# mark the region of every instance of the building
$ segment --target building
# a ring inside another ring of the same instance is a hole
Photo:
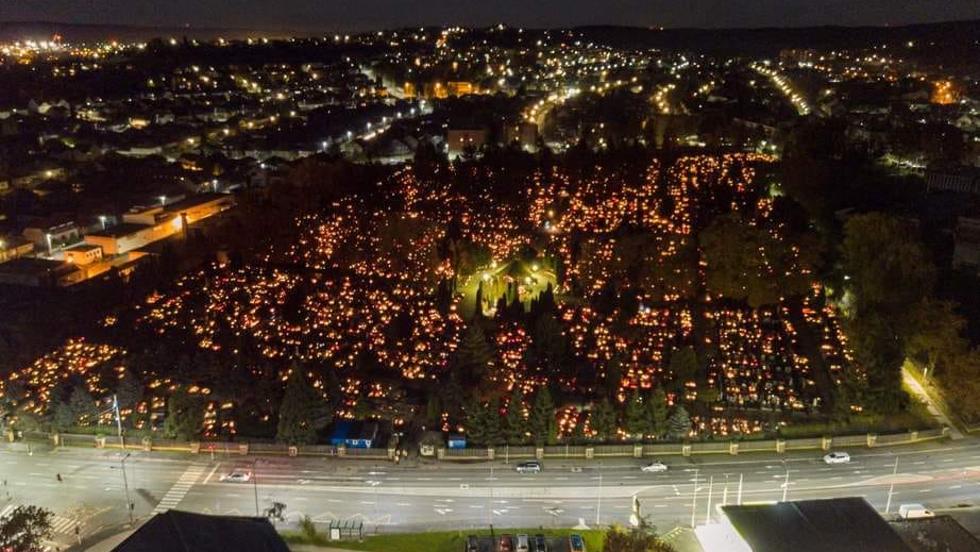
[[[697,538],[705,552],[825,552],[829,550],[836,552],[913,552],[896,532],[865,499],[856,497],[744,505],[720,506],[721,519],[719,523],[702,526],[696,529]]]
[[[447,138],[448,152],[450,157],[458,156],[468,151],[478,151],[486,144],[488,134],[485,129],[450,129],[447,133]]]
[[[55,286],[66,287],[84,280],[86,275],[76,267],[68,263],[43,259],[23,257],[0,264],[0,284],[34,287],[51,287]]]
[[[522,148],[526,150],[532,150],[536,147],[538,138],[538,125],[532,122],[523,121],[515,124],[508,124],[504,126],[504,139],[506,144],[517,144]]]
[[[34,244],[35,251],[49,253],[71,245],[81,240],[80,230],[74,221],[57,218],[35,222],[23,230],[22,235]]]
[[[29,255],[33,252],[35,247],[34,243],[22,237],[16,236],[8,236],[4,237],[0,237],[0,264],[11,260]]]
[[[980,195],[980,169],[968,166],[962,166],[949,169],[932,169],[926,172],[926,177],[927,191],[948,191]]]
[[[954,233],[953,267],[959,267],[968,266],[973,267],[980,271],[980,219],[976,218],[963,217],[959,217]]]
[[[171,510],[154,516],[116,547],[112,552],[289,552],[289,548],[279,535],[268,518],[208,515]]]
[[[94,245],[100,247],[104,255],[109,256],[120,255],[149,245],[155,242],[169,237],[177,233],[182,227],[182,220],[178,217],[172,215],[153,225],[145,225],[125,222],[102,231],[86,235],[84,239],[86,244]]]
[[[370,448],[374,445],[378,435],[378,424],[375,422],[353,422],[344,420],[337,423],[330,437],[330,444],[334,446],[344,446],[350,448]]]
[[[980,541],[952,517],[945,515],[932,517],[913,519],[902,519],[890,522],[891,526],[914,552],[972,552],[980,550]]]
[[[64,250],[63,255],[65,261],[80,267],[86,266],[101,261],[103,257],[103,251],[101,247],[94,245],[85,243],[81,243]]]

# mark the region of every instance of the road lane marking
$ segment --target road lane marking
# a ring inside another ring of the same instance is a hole
[[[207,484],[210,480],[221,464],[219,463],[214,466],[214,467],[209,473],[205,479],[202,484]]]
[[[170,489],[153,511],[154,514],[163,513],[177,506],[180,502],[193,486],[204,470],[205,466],[196,465],[192,465],[187,468]]]

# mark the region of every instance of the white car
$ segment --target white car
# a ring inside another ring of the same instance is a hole
[[[668,469],[667,465],[659,461],[655,461],[641,467],[642,472],[652,473],[663,472],[667,471]]]
[[[823,461],[827,464],[844,464],[849,463],[851,459],[849,454],[845,452],[831,452],[823,457]]]
[[[233,482],[249,482],[252,478],[252,472],[245,470],[233,470],[232,472],[225,474],[220,477],[220,481]]]

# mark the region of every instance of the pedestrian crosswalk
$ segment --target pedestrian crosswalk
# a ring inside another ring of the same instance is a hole
[[[54,533],[67,534],[74,534],[76,528],[79,524],[77,520],[56,515],[52,517],[51,524],[51,528]]]
[[[154,510],[153,514],[163,513],[177,506],[184,497],[194,485],[204,471],[204,466],[190,466],[178,479]]]
[[[57,515],[53,515],[51,518],[51,526],[52,532],[69,535],[74,534],[76,526],[79,526],[79,520]],[[8,504],[1,509],[0,510],[0,519],[7,517],[9,515],[16,509],[17,505],[12,504]]]

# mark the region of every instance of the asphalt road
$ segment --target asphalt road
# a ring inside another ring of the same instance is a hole
[[[714,455],[685,458],[674,456],[661,458],[670,468],[664,473],[644,473],[638,468],[651,460],[607,459],[602,461],[550,460],[540,474],[522,475],[503,462],[466,464],[428,463],[412,466],[354,460],[264,457],[223,457],[213,461],[207,456],[134,452],[125,460],[127,481],[137,520],[169,508],[215,514],[252,515],[270,506],[273,501],[286,504],[285,523],[292,524],[305,515],[322,524],[334,519],[363,521],[366,532],[485,527],[492,522],[497,528],[590,526],[629,522],[635,496],[643,513],[662,531],[681,526],[704,522],[721,503],[782,501],[788,473],[789,484],[784,493],[789,500],[861,495],[883,513],[892,488],[891,513],[902,503],[919,502],[937,510],[980,505],[980,440],[967,439],[885,449],[849,449],[853,460],[847,465],[824,465],[820,451],[773,454]],[[120,452],[65,448],[46,452],[0,449],[0,478],[7,480],[0,496],[0,515],[18,504],[37,504],[55,511],[55,541],[61,548],[76,542],[75,526],[83,539],[121,527],[128,519]],[[256,481],[244,483],[221,482],[220,476],[236,468],[254,469]]]

